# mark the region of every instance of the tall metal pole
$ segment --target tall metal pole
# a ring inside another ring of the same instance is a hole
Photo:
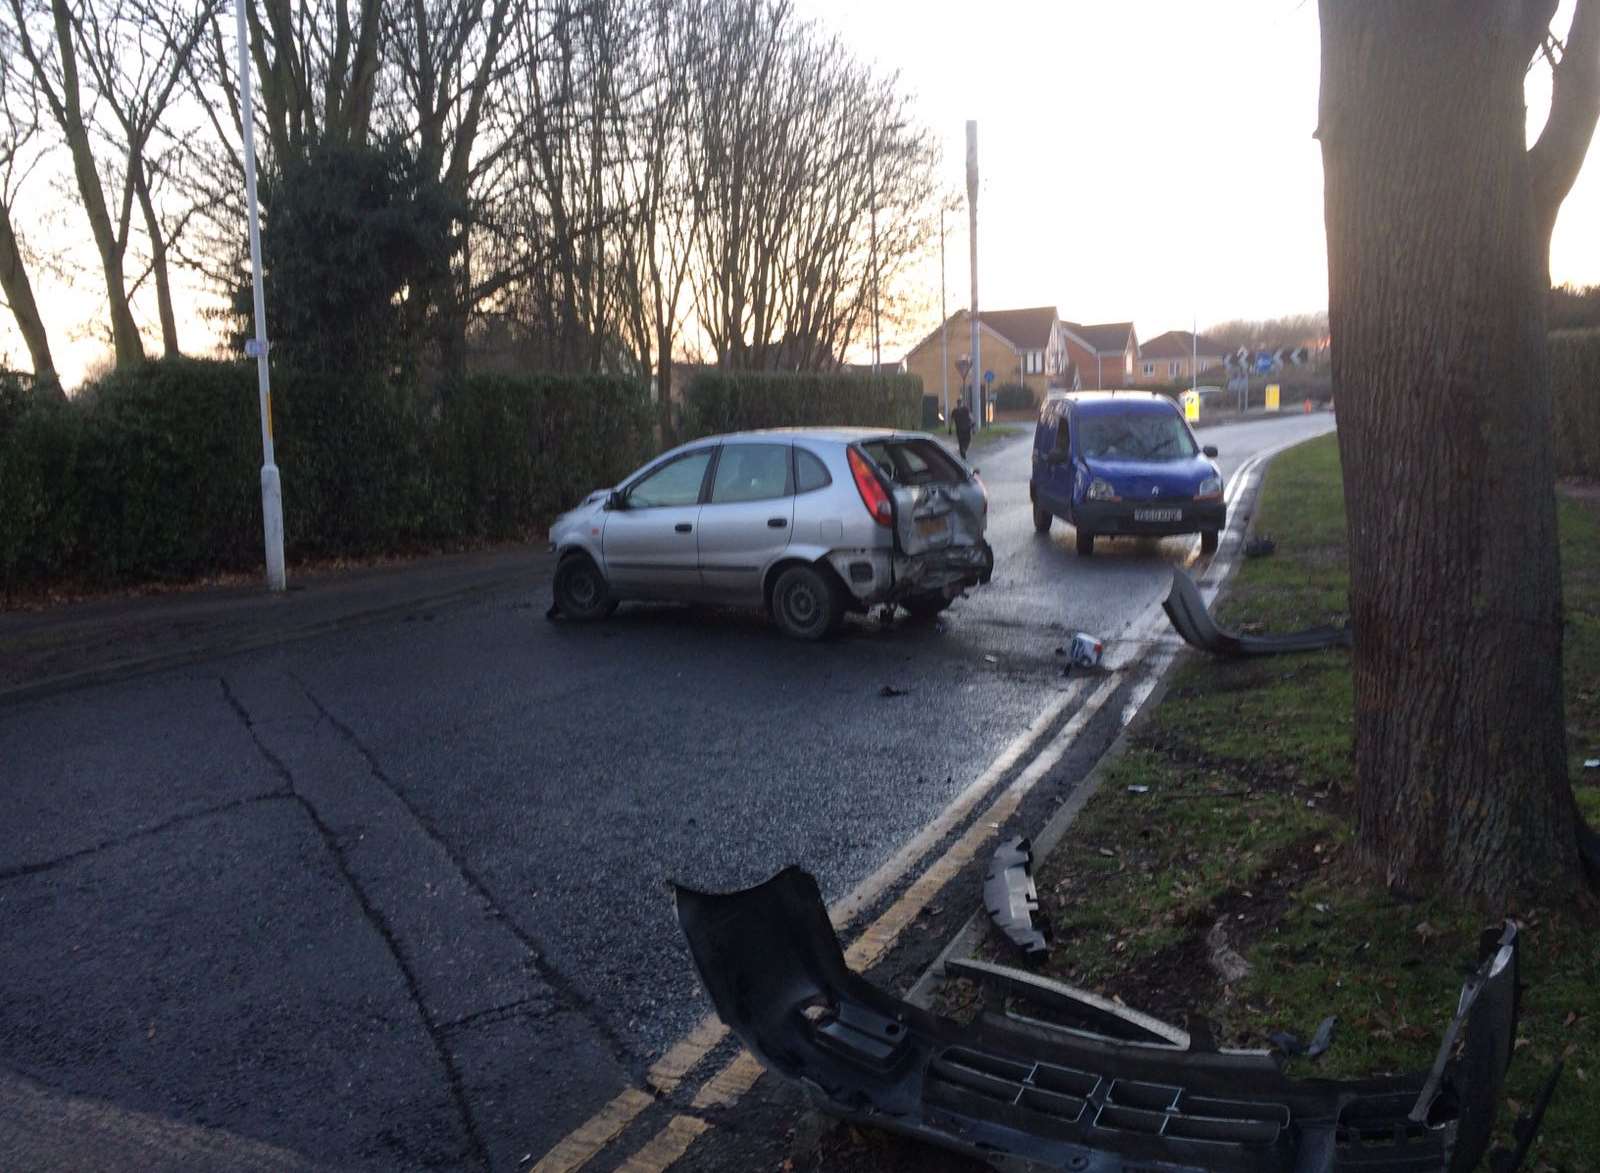
[[[944,418],[947,422],[950,417],[950,411],[948,381],[949,366],[947,333],[948,319],[946,299],[947,285],[945,265],[945,208],[941,205],[941,233],[940,237],[941,277],[941,353],[942,405]]]
[[[878,376],[881,359],[879,301],[879,286],[876,217],[876,201],[877,197],[876,168],[877,138],[875,134],[869,158],[871,198],[870,211],[873,317],[873,361],[872,374]]]
[[[977,122],[969,119],[966,124],[966,165],[969,213],[969,230],[971,282],[970,315],[971,335],[971,366],[972,388],[970,404],[981,426],[982,413],[977,393],[983,370],[981,355],[979,312],[977,207],[978,187]]]
[[[286,585],[280,476],[275,461],[271,408],[270,381],[258,215],[257,186],[253,137],[253,96],[245,12],[246,0],[236,0],[235,7],[241,101],[241,116],[247,195],[249,241],[252,266],[255,337],[245,348],[257,358],[259,403],[263,451],[263,462],[260,474],[267,584],[271,591],[285,591]]]

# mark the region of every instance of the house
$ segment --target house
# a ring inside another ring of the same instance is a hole
[[[1222,368],[1228,350],[1223,345],[1203,336],[1198,336],[1187,331],[1173,330],[1140,344],[1134,380],[1142,384],[1188,381],[1204,372]]]
[[[1132,322],[1085,325],[1064,321],[1059,323],[1068,354],[1069,362],[1076,365],[1082,389],[1102,389],[1132,386],[1141,349]]]
[[[1027,386],[1040,403],[1050,390],[1074,387],[1065,342],[1055,306],[1011,310],[979,311],[981,372],[994,371],[993,388],[1015,383]],[[962,367],[970,352],[970,320],[967,310],[959,310],[915,346],[902,361],[905,372],[922,376],[925,393],[940,396],[947,384],[953,399],[963,385]]]

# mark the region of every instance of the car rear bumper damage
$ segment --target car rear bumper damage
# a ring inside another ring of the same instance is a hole
[[[970,587],[988,583],[992,575],[994,560],[993,551],[986,541],[980,539],[976,543],[951,546],[910,556],[887,550],[833,551],[827,559],[861,607],[899,601],[910,596],[940,592],[953,596]]]
[[[1517,996],[1517,939],[1511,924],[1487,941],[1484,962],[1467,981],[1432,1070],[1360,1080],[1291,1079],[1270,1053],[1218,1049],[1210,1026],[1196,1018],[1187,1033],[1040,977],[988,965],[978,976],[1013,1000],[1014,1009],[965,1025],[921,1010],[874,987],[848,969],[813,877],[795,867],[754,888],[721,896],[676,888],[677,913],[703,984],[722,1018],[769,1069],[802,1084],[824,1111],[922,1138],[1008,1168],[1039,1167],[1094,1173],[1217,1171],[1453,1171],[1472,1169],[1486,1149],[1515,1035]]]

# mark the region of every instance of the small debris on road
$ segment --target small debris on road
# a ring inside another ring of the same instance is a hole
[[[994,664],[998,664],[998,656],[993,654],[985,654],[983,658],[987,663]]]
[[[1134,794],[1145,794],[1149,793],[1150,787],[1146,785],[1129,785],[1127,788],[1128,792]]]
[[[1104,646],[1102,641],[1086,633],[1080,632],[1074,635],[1071,645],[1071,662],[1075,667],[1092,668],[1099,665]]]
[[[879,689],[878,696],[886,698],[899,697],[908,695],[910,690],[886,684]]]

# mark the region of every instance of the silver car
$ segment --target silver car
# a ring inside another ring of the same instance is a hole
[[[893,602],[924,618],[939,613],[966,588],[989,581],[994,558],[985,537],[987,494],[977,475],[928,434],[875,429],[815,428],[750,432],[709,437],[679,447],[646,464],[614,488],[597,490],[551,526],[550,543],[559,560],[554,580],[555,607],[570,619],[587,620],[607,616],[621,600],[693,601],[767,608],[783,632],[798,638],[816,640],[841,626],[846,613]]]

